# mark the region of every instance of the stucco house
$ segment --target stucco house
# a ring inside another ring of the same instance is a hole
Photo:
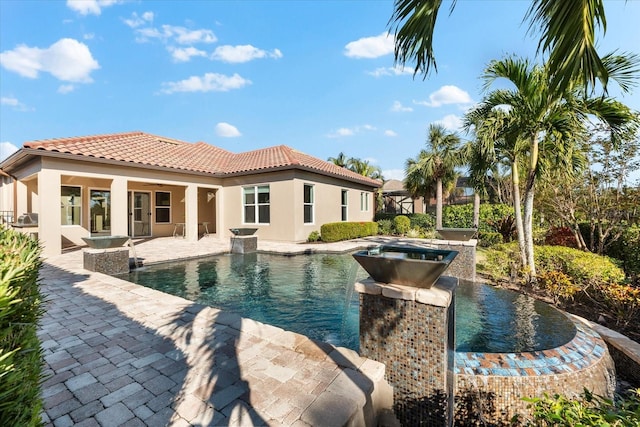
[[[382,183],[283,145],[235,154],[203,142],[191,143],[140,132],[128,132],[27,142],[16,152],[0,164],[0,211],[14,212],[16,217],[26,213],[37,213],[38,223],[34,230],[43,244],[45,255],[58,255],[66,245],[83,245],[82,237],[93,235],[127,235],[133,237],[174,236],[194,240],[208,234],[208,238],[229,239],[229,228],[246,227],[257,228],[259,238],[280,241],[301,242],[324,223],[343,221],[372,221],[375,211],[374,192]]]

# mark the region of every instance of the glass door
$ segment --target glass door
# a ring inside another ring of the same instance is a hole
[[[129,216],[130,220],[128,225],[129,235],[132,237],[147,237],[151,235],[150,225],[151,221],[151,206],[150,202],[151,198],[150,193],[144,192],[128,192],[129,204]]]
[[[110,211],[111,207],[110,198],[110,190],[96,190],[92,189],[90,192],[90,230],[92,235],[111,235],[110,218]]]

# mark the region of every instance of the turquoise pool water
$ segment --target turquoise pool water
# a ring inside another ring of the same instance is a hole
[[[353,284],[356,279],[366,278],[367,274],[349,254],[323,254],[288,256],[258,253],[246,254],[229,254],[185,261],[151,265],[119,277],[129,281],[200,303],[235,312],[242,316],[297,332],[316,339],[358,350],[359,307],[358,294],[353,292]],[[575,334],[575,328],[565,315],[550,306],[516,293],[479,284],[462,284],[456,290],[456,350],[464,352],[514,352],[543,350],[557,347],[571,340]]]

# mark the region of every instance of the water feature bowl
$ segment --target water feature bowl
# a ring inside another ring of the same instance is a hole
[[[231,228],[230,231],[234,236],[250,236],[254,234],[257,230],[257,228]]]
[[[477,228],[444,228],[440,229],[436,229],[437,233],[445,240],[462,241],[467,241],[471,239],[475,236],[477,232]]]
[[[92,237],[82,237],[82,239],[90,248],[95,249],[105,249],[121,247],[125,243],[129,240],[129,236],[96,236]]]
[[[457,255],[458,251],[411,247],[403,247],[384,245],[357,252],[352,255],[357,261],[376,282],[390,283],[421,288],[430,288],[446,270]]]

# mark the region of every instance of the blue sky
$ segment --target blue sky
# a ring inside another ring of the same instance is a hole
[[[7,156],[25,141],[137,130],[191,142],[202,141],[236,152],[283,144],[323,159],[342,153],[367,160],[382,168],[386,178],[401,178],[406,159],[415,156],[424,145],[428,125],[438,121],[455,131],[465,110],[482,98],[480,75],[487,62],[511,54],[534,58],[538,39],[522,21],[530,1],[459,1],[451,16],[446,1],[439,17],[434,48],[439,71],[425,79],[412,77],[412,71],[394,68],[392,38],[386,36],[393,1],[131,1],[102,0],[60,1],[0,1],[0,159]],[[640,0],[606,2],[608,27],[606,36],[599,41],[600,51],[640,51]],[[618,99],[640,111],[640,89]],[[615,87],[610,94],[620,95]]]

